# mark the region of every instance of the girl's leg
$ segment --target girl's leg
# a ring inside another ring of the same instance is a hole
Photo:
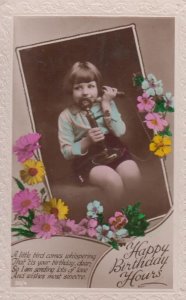
[[[104,191],[107,196],[107,197],[114,205],[114,201],[118,201],[122,199],[124,195],[124,187],[123,182],[120,176],[116,171],[109,167],[100,165],[93,168],[91,170],[89,174],[89,180],[91,184],[98,186]]]
[[[120,175],[124,185],[127,190],[135,189],[133,188],[137,189],[139,188],[141,181],[141,174],[137,164],[132,160],[127,160],[120,163],[116,169],[116,172]]]

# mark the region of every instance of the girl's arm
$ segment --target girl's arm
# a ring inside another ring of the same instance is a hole
[[[75,142],[75,138],[71,121],[69,117],[67,109],[60,114],[60,115],[58,119],[58,138],[60,145],[60,149],[65,159],[69,160],[70,159],[77,155],[83,155],[83,153],[81,151],[81,145],[80,141]]]
[[[60,115],[58,121],[58,137],[61,151],[65,159],[71,159],[76,156],[81,156],[87,154],[88,150],[91,145],[91,144],[96,143],[104,139],[104,135],[103,134],[99,128],[92,128],[88,130],[87,131],[87,135],[78,141],[75,142],[75,138],[71,121],[67,110],[64,110]]]
[[[119,137],[123,135],[124,134],[126,130],[126,126],[121,117],[121,115],[118,110],[114,101],[113,100],[117,93],[117,89],[109,87],[104,87],[104,93],[102,97],[102,101],[101,104],[103,112],[104,118],[105,123],[108,129],[113,132],[113,134]]]

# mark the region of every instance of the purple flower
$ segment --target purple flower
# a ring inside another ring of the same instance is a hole
[[[75,235],[82,236],[87,235],[91,237],[93,237],[97,235],[96,230],[97,229],[95,229],[98,223],[97,220],[93,219],[89,219],[83,218],[78,224],[74,222],[76,221],[74,220],[69,220],[71,219],[65,220],[60,220],[59,223],[59,230],[62,235]]]
[[[69,219],[65,220],[60,220],[59,223],[60,231],[63,235],[68,234],[75,234],[77,227],[77,223],[76,225],[75,220],[72,220]]]
[[[77,223],[73,230],[73,234],[80,236],[82,236],[86,235],[87,231],[86,227],[82,225],[79,223],[78,225]]]
[[[29,134],[22,136],[18,139],[13,147],[13,151],[17,156],[19,162],[24,162],[33,156],[35,150],[36,150],[41,147],[40,146],[38,143],[38,142],[41,137],[42,136],[38,133],[29,133]]]
[[[31,209],[35,209],[39,207],[41,199],[40,198],[37,192],[37,190],[29,190],[28,188],[15,194],[13,198],[13,210],[16,214],[17,213],[22,216],[27,214],[28,210]]]
[[[52,237],[50,236],[53,236],[59,233],[58,222],[58,221],[53,214],[42,214],[38,216],[33,220],[34,225],[31,226],[31,231],[36,233],[38,238],[42,238],[47,239]]]
[[[83,227],[85,231],[85,235],[86,234],[90,237],[98,236],[97,235],[97,233],[96,228],[98,224],[97,220],[93,219],[87,219],[85,218],[81,220],[79,224],[79,226]]]

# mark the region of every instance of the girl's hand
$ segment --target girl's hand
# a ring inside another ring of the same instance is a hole
[[[82,154],[86,154],[90,146],[94,143],[100,142],[101,141],[105,139],[105,137],[103,133],[101,132],[100,128],[96,127],[94,128],[92,128],[88,130],[87,136],[82,138],[81,141],[81,152]]]
[[[105,137],[101,130],[99,129],[101,128],[96,127],[94,128],[89,129],[89,130],[87,134],[87,138],[88,138],[90,143],[93,144],[91,143],[96,143],[101,141],[105,139]]]
[[[103,90],[102,102],[108,103],[116,97],[117,93],[117,89],[115,88],[114,88],[107,86],[103,86],[102,90]]]

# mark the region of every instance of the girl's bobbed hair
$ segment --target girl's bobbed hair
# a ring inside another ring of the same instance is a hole
[[[63,85],[63,91],[66,96],[72,95],[73,87],[74,84],[76,84],[84,82],[96,81],[98,90],[98,95],[101,95],[102,79],[101,73],[100,72],[95,65],[94,66],[91,62],[85,61],[87,62],[76,62],[71,68],[64,78]]]

